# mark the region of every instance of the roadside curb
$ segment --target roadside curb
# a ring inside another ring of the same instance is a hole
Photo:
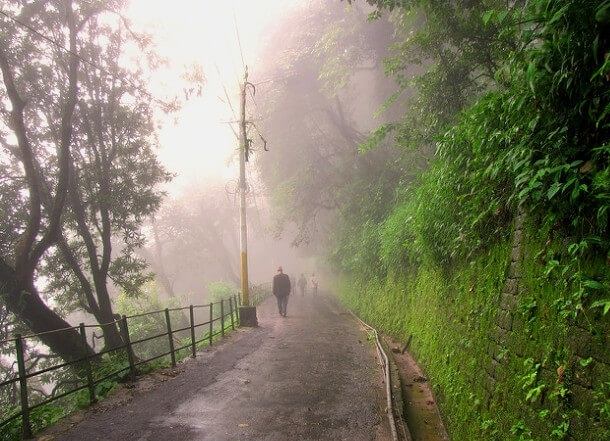
[[[401,441],[412,441],[412,439],[406,419],[404,415],[404,411],[406,405],[403,392],[403,379],[393,354],[394,354],[387,341],[386,335],[379,339],[388,357],[390,367],[391,385],[394,417],[395,421],[398,422],[400,437]]]
[[[394,341],[388,336],[384,336],[384,346],[390,354],[388,357],[391,361],[393,373],[397,378],[393,384],[393,391],[396,395],[397,402],[396,407],[400,412],[400,418],[407,432],[405,440],[410,441],[414,439],[422,439],[438,441],[450,441],[445,425],[444,418],[439,409],[429,380],[423,372],[411,354],[407,349],[408,345]]]

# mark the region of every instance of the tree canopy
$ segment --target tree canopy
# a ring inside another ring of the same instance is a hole
[[[0,271],[3,301],[9,310],[34,333],[70,327],[61,315],[76,308],[90,312],[102,324],[114,321],[109,293],[110,286],[134,293],[147,277],[142,263],[133,252],[141,243],[139,228],[142,221],[159,207],[162,195],[157,185],[172,178],[155,157],[153,108],[158,105],[144,86],[147,70],[159,62],[149,50],[145,36],[137,38],[121,14],[124,1],[84,2],[59,1],[6,2],[2,11],[3,30],[0,42],[0,66],[3,82],[0,102],[3,184]],[[77,356],[81,338],[75,332],[68,337],[49,332],[43,341],[57,354],[67,359]],[[110,325],[105,332],[106,345],[120,344],[119,331]],[[44,299],[52,300],[53,308]]]
[[[259,107],[265,109],[260,126],[268,142],[269,149],[257,163],[263,181],[274,201],[279,225],[293,224],[299,227],[293,241],[295,245],[309,242],[314,238],[327,237],[339,209],[348,217],[351,210],[358,210],[353,194],[375,191],[387,202],[393,197],[380,183],[371,183],[371,176],[380,176],[382,170],[391,175],[387,164],[400,156],[399,152],[381,149],[363,155],[359,154],[360,145],[366,138],[366,132],[371,127],[370,114],[357,112],[375,102],[380,106],[389,86],[384,80],[382,61],[392,37],[391,30],[385,23],[367,25],[366,12],[356,7],[345,10],[345,4],[313,2],[275,31],[283,37],[274,39],[267,51],[277,55],[258,77],[271,79],[271,85],[266,87],[259,102]]]

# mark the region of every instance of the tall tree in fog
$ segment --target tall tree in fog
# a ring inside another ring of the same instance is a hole
[[[258,158],[262,179],[270,191],[282,223],[295,223],[299,228],[293,244],[309,241],[318,229],[328,225],[327,221],[339,211],[348,216],[351,209],[356,209],[358,194],[373,192],[384,200],[393,197],[380,176],[391,179],[396,170],[389,166],[397,158],[392,151],[379,151],[363,155],[359,153],[360,144],[365,141],[374,114],[386,93],[381,61],[391,40],[391,27],[384,23],[367,24],[367,13],[355,7],[346,11],[346,5],[341,3],[311,2],[305,11],[300,11],[277,28],[266,58],[266,71],[260,78],[272,80],[272,85],[261,91],[258,107],[266,109],[260,126],[269,144],[269,151]]]
[[[0,246],[0,278],[3,300],[11,312],[36,333],[70,327],[61,314],[79,308],[91,313],[103,324],[113,320],[108,287],[110,279],[118,286],[133,292],[142,279],[142,263],[133,257],[133,250],[141,243],[137,232],[142,218],[158,208],[161,196],[154,186],[170,178],[151,152],[154,143],[150,97],[136,88],[141,74],[137,60],[131,60],[129,70],[120,67],[119,60],[138,51],[118,13],[124,1],[82,2],[59,0],[32,3],[10,2],[3,9],[3,38],[0,42],[0,65],[3,74],[2,103],[3,190],[2,195],[2,240]],[[45,334],[42,339],[55,353],[67,360],[81,355],[82,342],[78,333]],[[106,344],[115,345],[121,341],[115,327],[105,327]],[[52,310],[41,298],[38,279],[45,275],[44,291],[58,309]]]
[[[504,2],[493,0],[444,2],[430,1],[413,1],[399,2],[379,0],[365,2],[376,7],[368,16],[393,27],[395,38],[384,61],[385,72],[397,82],[386,104],[394,102],[404,103],[402,114],[375,128],[364,144],[364,150],[378,155],[388,148],[388,143],[401,156],[400,160],[386,161],[387,167],[377,169],[377,186],[372,179],[362,189],[351,187],[352,202],[356,198],[358,204],[346,202],[341,209],[343,222],[336,228],[333,255],[335,261],[342,269],[356,272],[365,278],[382,276],[389,267],[380,259],[382,228],[388,217],[405,200],[405,193],[416,186],[414,178],[425,172],[434,157],[436,140],[484,90],[505,87],[497,73],[503,61],[516,47],[514,31],[495,20],[484,20],[489,13],[506,18]],[[442,226],[447,213],[428,218],[426,225],[436,222]],[[348,1],[343,4],[365,5],[364,1]],[[503,222],[502,216],[496,216],[491,222]],[[492,208],[488,208],[489,215],[494,216]]]
[[[139,231],[143,219],[156,211],[160,204],[162,194],[155,188],[158,184],[169,180],[170,176],[159,163],[153,151],[155,143],[150,98],[136,91],[136,103],[130,103],[134,97],[133,86],[142,75],[138,60],[131,60],[129,70],[116,63],[129,43],[126,30],[120,25],[116,30],[92,18],[82,34],[89,42],[89,46],[83,47],[81,55],[107,74],[100,78],[89,64],[82,66],[82,94],[79,100],[74,141],[69,197],[70,210],[64,218],[65,230],[79,233],[69,241],[63,234],[58,243],[58,252],[54,253],[43,274],[49,278],[51,292],[62,292],[59,302],[66,308],[76,308],[92,314],[100,324],[114,321],[108,285],[109,281],[129,295],[138,295],[144,282],[153,276],[146,273],[146,263],[133,252],[144,243]],[[113,347],[121,342],[115,326],[103,327],[106,345]],[[102,51],[95,43],[101,35],[109,36]]]
[[[239,231],[236,206],[225,199],[223,194],[216,194],[210,189],[206,192],[194,192],[172,201],[156,215],[148,228],[151,230],[146,245],[139,252],[150,264],[156,278],[168,297],[189,294],[200,297],[208,283],[221,280],[239,286],[240,280],[238,264],[239,243],[237,235]]]
[[[507,18],[506,2],[499,0],[460,0],[448,2],[438,2],[433,0],[397,2],[390,0],[365,0],[376,8],[369,16],[374,19],[380,19],[389,14],[395,30],[396,39],[385,62],[387,74],[396,79],[397,87],[392,98],[408,94],[408,104],[398,124],[393,123],[380,127],[375,133],[380,139],[393,130],[401,147],[419,148],[423,145],[432,143],[435,136],[456,120],[461,110],[468,106],[485,90],[503,85],[497,71],[507,57],[516,50],[515,34],[500,22],[484,20],[485,15],[497,12]],[[525,2],[520,0],[512,2],[512,8],[517,8]],[[355,0],[345,0],[351,4],[365,3]]]
[[[492,0],[443,2],[431,1],[403,2],[369,0],[378,7],[377,16],[391,10],[401,39],[387,65],[398,80],[399,91],[413,84],[416,91],[400,124],[396,124],[396,146],[406,148],[436,141],[437,153],[432,167],[415,190],[411,188],[395,212],[395,231],[410,230],[411,256],[427,254],[434,261],[448,266],[459,258],[483,251],[509,225],[516,210],[514,205],[531,203],[556,230],[562,218],[566,224],[579,225],[578,235],[605,223],[606,207],[595,205],[606,197],[593,194],[605,188],[602,120],[608,114],[604,101],[605,52],[608,2],[503,2]],[[595,221],[583,214],[589,210],[597,212]],[[381,139],[389,127],[378,130]]]

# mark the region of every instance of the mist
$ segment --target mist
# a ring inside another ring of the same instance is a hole
[[[354,178],[370,180],[379,172],[378,166],[368,167],[371,162],[379,164],[395,153],[379,147],[375,153],[361,154],[360,145],[374,128],[402,112],[398,102],[382,112],[378,112],[396,84],[383,74],[381,62],[391,41],[392,27],[385,21],[367,22],[368,10],[338,2],[331,5],[320,1],[292,3],[256,36],[259,45],[256,50],[241,49],[244,72],[234,69],[227,74],[211,68],[212,60],[202,62],[210,79],[198,98],[185,103],[190,112],[162,140],[161,153],[177,176],[169,186],[163,206],[143,230],[146,241],[140,252],[154,273],[156,288],[163,297],[183,299],[187,303],[202,303],[210,298],[210,285],[219,282],[240,290],[239,165],[238,114],[239,87],[245,73],[251,86],[246,103],[247,134],[251,144],[251,158],[246,164],[248,190],[246,211],[248,235],[247,251],[249,284],[255,285],[269,284],[279,265],[295,280],[301,273],[318,275],[322,291],[333,283],[332,266],[328,262],[341,199],[358,198],[358,194],[346,191]],[[197,156],[185,158],[184,141],[196,142]],[[228,34],[229,39],[245,34],[235,19],[235,35]],[[186,122],[198,127],[200,135],[192,137]],[[354,32],[365,32],[366,40],[352,38]],[[212,114],[191,111],[210,107],[215,109]]]

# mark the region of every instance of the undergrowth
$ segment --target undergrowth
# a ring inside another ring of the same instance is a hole
[[[584,340],[602,331],[596,328],[600,314],[592,321],[582,305],[574,310],[574,290],[564,285],[564,278],[556,277],[537,259],[524,258],[520,268],[520,285],[518,299],[508,306],[510,313],[502,309],[511,258],[511,245],[507,240],[450,273],[424,265],[383,281],[374,279],[360,284],[344,281],[339,291],[343,303],[381,331],[401,341],[411,340],[411,351],[430,380],[451,437],[454,441],[478,439],[503,441],[510,440],[563,440],[585,426],[587,435],[576,435],[575,439],[607,439],[610,434],[610,390],[609,383],[589,376],[593,369],[604,369],[593,356],[581,357],[578,342],[570,339],[576,325],[584,335]],[[524,243],[523,252],[526,256],[539,249],[539,237],[545,237],[544,231],[532,229],[529,234],[533,241]],[[560,289],[565,295],[557,296]]]

